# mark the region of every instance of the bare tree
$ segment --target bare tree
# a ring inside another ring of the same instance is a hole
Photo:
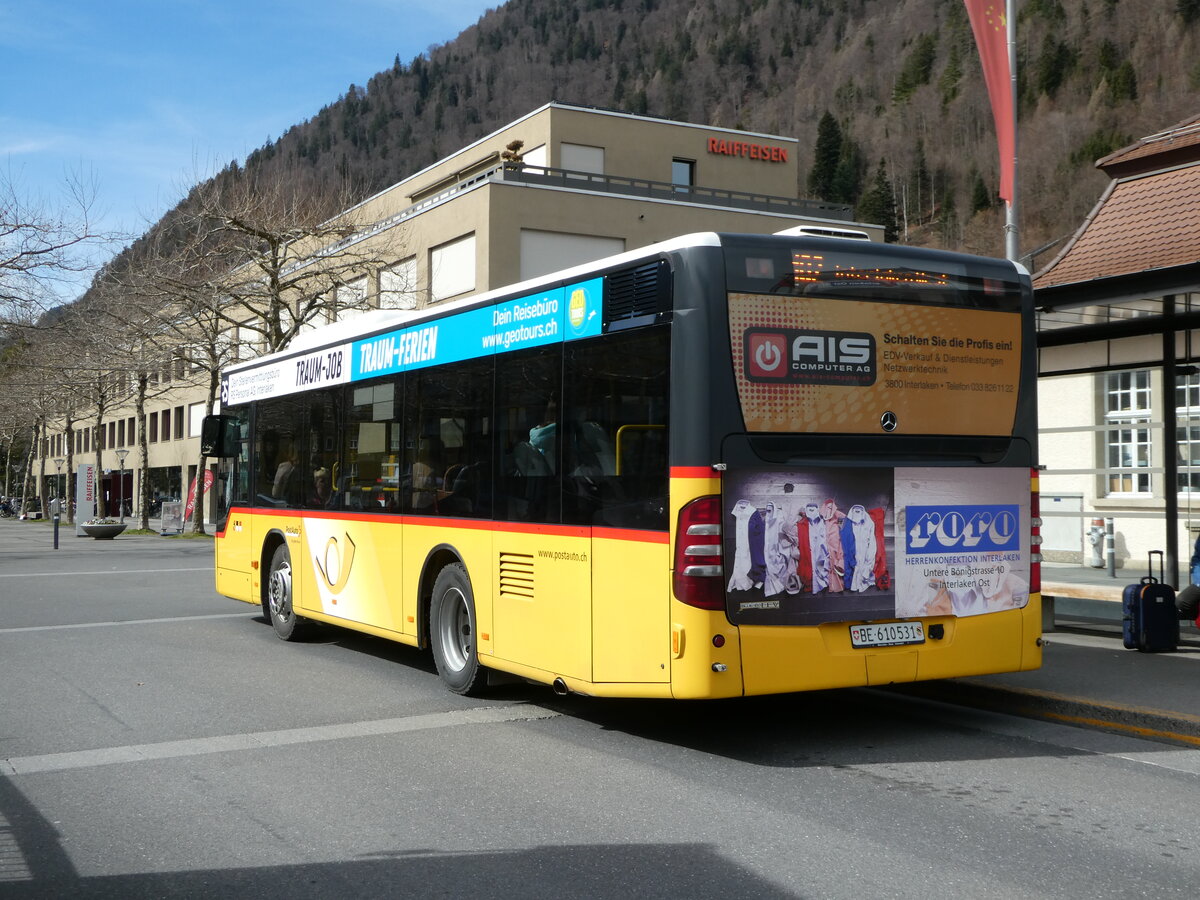
[[[111,304],[108,315],[122,321],[127,332],[138,335],[134,357],[145,360],[140,368],[151,369],[166,347],[197,382],[206,381],[204,410],[212,412],[219,396],[221,370],[241,357],[285,347],[299,332],[340,314],[356,313],[369,307],[367,291],[348,292],[345,287],[364,282],[369,274],[396,261],[401,229],[365,219],[358,209],[331,215],[349,203],[349,193],[322,197],[282,180],[257,179],[247,173],[225,173],[196,189],[167,228],[158,229],[141,243],[136,260],[105,276]],[[206,458],[199,456],[192,531],[204,533],[203,496]],[[137,397],[140,405],[150,383],[141,379]]]
[[[61,302],[60,290],[65,285],[73,285],[82,274],[94,268],[94,262],[85,251],[111,240],[112,236],[101,232],[93,214],[96,197],[95,182],[80,176],[70,174],[65,181],[61,198],[56,202],[26,198],[10,169],[0,172],[0,316],[7,318],[19,310],[48,309]]]
[[[169,235],[159,232],[143,248],[137,260],[106,280],[94,306],[97,314],[122,323],[134,374],[132,388],[138,422],[145,422],[147,399],[166,388],[160,384],[156,373],[179,365],[187,378],[206,380],[205,409],[211,411],[218,395],[221,368],[236,360],[232,328],[222,308],[230,303],[217,289],[225,256],[214,250],[213,236],[194,218],[189,224],[198,229],[189,234],[177,225]],[[142,471],[142,528],[148,527],[148,445],[144,427],[139,436]],[[204,534],[203,511],[204,457],[198,459],[193,531]]]
[[[205,282],[211,295],[220,299],[216,317],[242,334],[255,333],[265,353],[286,347],[297,334],[346,312],[368,309],[367,293],[344,290],[370,273],[397,261],[403,232],[386,220],[371,220],[367,204],[356,205],[350,189],[324,194],[301,188],[285,176],[266,177],[240,172],[215,179],[197,189],[194,215],[185,227],[194,248],[191,272],[208,271],[214,280]]]
[[[123,400],[133,399],[134,408],[135,435],[131,436],[138,448],[138,460],[128,468],[138,473],[139,495],[135,504],[143,531],[149,529],[150,502],[149,453],[147,429],[147,404],[153,398],[169,391],[169,382],[163,383],[159,376],[176,362],[176,347],[169,334],[165,335],[159,308],[155,304],[161,302],[161,294],[149,279],[143,254],[141,261],[123,268],[119,275],[110,271],[94,285],[86,300],[86,315],[89,321],[101,325],[99,331],[107,336],[106,340],[127,363],[123,368]]]
[[[23,434],[27,447],[26,457],[21,466],[21,509],[25,510],[28,501],[36,493],[42,514],[48,515],[46,484],[46,465],[48,453],[38,453],[37,448],[51,437],[51,423],[57,423],[65,402],[66,388],[49,329],[38,328],[25,316],[20,323],[9,323],[7,327],[3,366],[0,370],[0,391],[12,401],[9,412],[15,433]],[[36,458],[38,466],[35,474],[33,464]]]

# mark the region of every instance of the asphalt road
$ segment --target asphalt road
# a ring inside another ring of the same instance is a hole
[[[512,686],[481,700],[458,697],[442,689],[427,657],[406,647],[329,628],[306,644],[284,644],[251,607],[215,595],[210,572],[211,546],[203,540],[124,537],[108,544],[64,536],[62,550],[51,551],[47,526],[3,520],[0,534],[0,897],[665,897],[1194,897],[1200,882],[1200,751],[864,690],[715,703],[680,704],[557,698],[543,687]]]

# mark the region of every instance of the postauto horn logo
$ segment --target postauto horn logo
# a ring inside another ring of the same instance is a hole
[[[744,368],[746,377],[752,382],[767,383],[795,383],[825,385],[867,386],[874,384],[877,373],[875,338],[870,333],[812,330],[751,328],[744,331]]]

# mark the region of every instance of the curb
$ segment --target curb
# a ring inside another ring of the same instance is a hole
[[[1200,717],[1182,713],[1102,702],[1045,691],[947,680],[926,682],[892,687],[897,692],[936,701],[1101,730],[1200,749]]]

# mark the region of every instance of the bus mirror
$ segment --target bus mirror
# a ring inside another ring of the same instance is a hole
[[[239,422],[236,417],[221,415],[209,415],[203,420],[201,438],[201,451],[204,456],[212,458],[228,458],[237,456],[240,436]]]

